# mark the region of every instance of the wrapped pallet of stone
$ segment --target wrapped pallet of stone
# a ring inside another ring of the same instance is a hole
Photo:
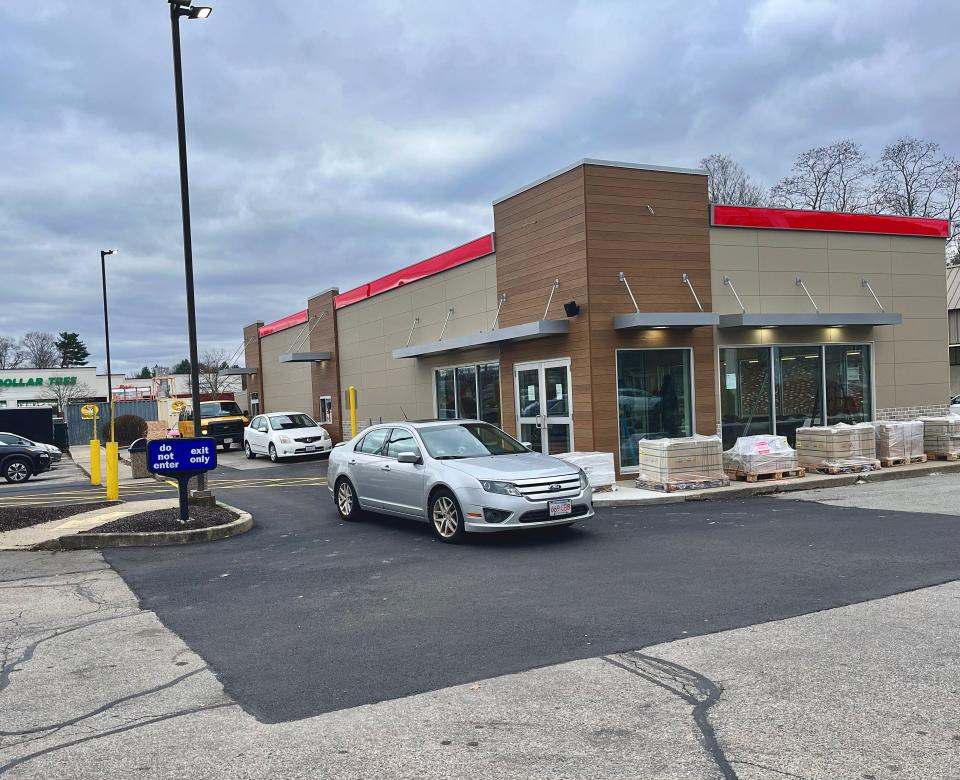
[[[616,478],[613,454],[600,452],[570,452],[554,456],[582,469],[586,473],[589,484],[595,492],[604,492],[616,490]]]
[[[960,416],[952,415],[945,417],[929,417],[921,418],[923,425],[924,449],[926,454],[930,457],[951,460],[960,460]]]
[[[828,473],[837,473],[875,470],[880,468],[880,463],[876,456],[876,446],[874,426],[870,423],[862,423],[851,425],[839,423],[832,426],[815,426],[798,428],[796,434],[796,447],[799,464],[808,469],[814,469]]]
[[[639,440],[639,473],[637,484],[638,488],[668,491],[720,487],[730,483],[723,470],[723,455],[720,437],[695,435],[690,437]]]
[[[795,450],[790,447],[786,437],[771,435],[757,435],[738,438],[733,447],[723,453],[723,470],[732,478],[744,478],[750,481],[759,476],[766,475],[802,475]]]
[[[924,445],[924,423],[918,419],[913,421],[882,421],[874,423],[877,457],[883,466],[895,465],[899,463],[909,463],[917,460],[922,461],[926,460]]]

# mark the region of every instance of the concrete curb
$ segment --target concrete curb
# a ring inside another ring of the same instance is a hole
[[[144,546],[162,546],[211,541],[228,538],[249,531],[253,525],[252,514],[218,501],[218,505],[237,514],[237,519],[227,524],[201,529],[177,531],[131,533],[83,533],[67,535],[38,544],[30,549],[49,551],[63,551],[117,547]]]

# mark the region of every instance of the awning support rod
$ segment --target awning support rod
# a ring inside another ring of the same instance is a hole
[[[701,303],[691,282],[687,273],[682,273],[682,283],[685,283],[689,288],[694,298],[699,310],[702,312],[703,308]]]
[[[618,277],[619,281],[625,285],[629,295],[637,313],[639,314],[640,310],[633,293],[627,280],[625,276],[624,272],[620,271]]]
[[[449,308],[438,341],[442,341],[448,322],[454,311],[453,307]]]
[[[807,296],[814,308],[817,313],[821,313],[818,306],[807,289],[801,277],[797,276],[796,279],[796,285],[801,287]]]
[[[868,280],[864,278],[861,282],[862,287],[866,287],[870,292],[874,299],[880,310],[880,311],[885,312],[885,308],[884,307],[878,298]]]
[[[415,317],[407,338],[405,346],[409,347],[413,335],[416,328],[420,321],[420,317]]]
[[[560,282],[559,278],[556,278],[551,288],[550,293],[546,307],[543,315],[542,320],[547,320],[548,312],[554,296],[555,290],[560,287]]]
[[[296,349],[301,347],[306,340],[312,333],[316,326],[326,313],[324,310],[316,319],[313,325],[307,331],[306,329],[309,322],[305,323],[298,337],[288,350],[288,353],[293,353]]]
[[[499,318],[501,310],[503,305],[507,299],[507,293],[501,293],[499,298],[497,312],[491,330],[496,330],[498,326]]]
[[[722,279],[723,284],[729,287],[733,293],[736,299],[739,306],[744,314],[746,313],[746,309],[741,300],[734,286],[732,279],[728,276],[724,276]]]

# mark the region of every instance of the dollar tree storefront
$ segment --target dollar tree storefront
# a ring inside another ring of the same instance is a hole
[[[82,400],[106,400],[108,391],[106,374],[98,375],[96,367],[85,366],[53,369],[10,369],[0,370],[0,409],[8,409],[44,406],[60,407],[63,403]],[[123,382],[123,374],[113,376],[114,387]]]

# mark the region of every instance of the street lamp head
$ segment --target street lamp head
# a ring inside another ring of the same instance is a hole
[[[119,253],[119,249],[108,249],[106,250],[102,250],[103,255],[111,255]]]
[[[206,19],[212,13],[212,8],[208,6],[196,6],[190,8],[189,15],[189,19]]]

